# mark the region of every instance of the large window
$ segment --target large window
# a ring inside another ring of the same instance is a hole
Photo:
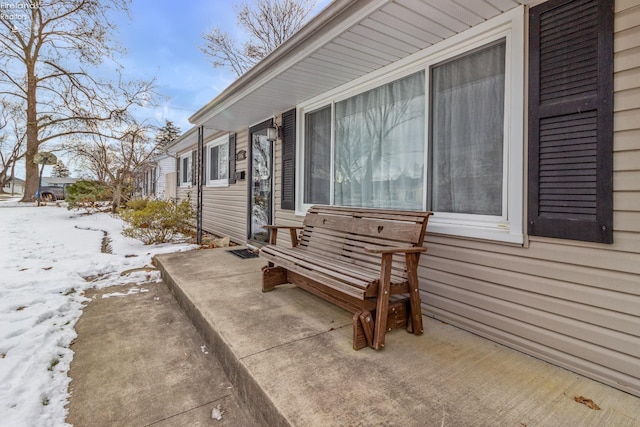
[[[467,54],[431,68],[431,199],[431,209],[437,212],[448,212],[502,216],[504,121],[505,70],[505,41],[501,42],[476,52]]]
[[[433,232],[522,243],[523,239],[523,62],[523,12],[522,8],[474,28],[467,39],[461,37],[424,52],[410,65],[398,66],[387,75],[378,75],[377,80],[368,87],[362,82],[350,88],[341,88],[299,107],[302,119],[298,146],[299,182],[298,213],[315,203],[349,206],[412,210],[431,210],[436,212],[428,228]]]
[[[310,204],[317,203],[326,204],[331,202],[331,190],[333,182],[333,203],[340,206],[387,207],[394,209],[423,209],[424,127],[425,104],[424,99],[424,71],[412,75],[336,103],[333,116],[331,105],[305,114],[305,177],[304,202]],[[334,120],[335,137],[333,163],[331,153],[332,116]]]
[[[218,138],[207,145],[207,157],[206,161],[207,169],[206,175],[207,179],[207,186],[224,186],[228,185],[228,170],[229,158],[228,154],[229,150],[229,138],[227,134],[222,137]]]
[[[334,204],[344,206],[379,207],[398,209],[423,209],[424,127],[425,104],[424,99],[424,71],[409,76],[339,102],[335,104]]]

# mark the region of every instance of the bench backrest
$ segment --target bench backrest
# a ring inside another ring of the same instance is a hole
[[[364,252],[364,247],[389,246],[422,246],[429,217],[433,212],[383,210],[379,209],[340,207],[316,205],[309,209],[304,220],[299,247],[306,250],[361,266],[379,269],[381,255]],[[395,255],[394,260],[394,275],[405,275],[406,269],[403,255]]]

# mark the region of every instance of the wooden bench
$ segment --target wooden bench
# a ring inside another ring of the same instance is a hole
[[[427,250],[422,246],[430,212],[400,211],[315,205],[308,210],[302,227],[270,226],[270,244],[261,248],[260,255],[270,262],[263,269],[263,292],[272,291],[276,285],[292,283],[353,313],[353,346],[356,350],[368,346],[378,349],[384,348],[386,330],[403,327],[417,335],[423,332],[417,269],[420,254]],[[291,247],[276,244],[278,229],[290,229]]]

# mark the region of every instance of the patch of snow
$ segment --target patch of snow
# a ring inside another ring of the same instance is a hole
[[[121,234],[123,223],[118,217],[104,213],[85,215],[53,205],[37,207],[30,203],[0,202],[0,272],[0,375],[0,412],[3,426],[64,426],[67,412],[69,378],[67,374],[73,355],[70,344],[77,337],[74,327],[82,312],[82,304],[91,301],[84,296],[85,289],[127,284],[136,286],[126,294],[148,292],[139,285],[160,280],[159,271],[145,271],[145,266],[152,265],[152,257],[157,254],[195,249],[195,245],[179,244],[147,245]],[[112,254],[101,253],[101,243],[104,236],[101,230],[108,232]],[[124,275],[120,274],[133,268],[141,270]]]
[[[212,409],[212,413],[211,415],[212,419],[218,420],[218,421],[222,420],[222,416],[224,413],[225,412],[221,409],[221,405],[219,403],[217,406]]]
[[[108,293],[103,294],[102,297],[103,299],[115,297],[120,297],[141,293],[145,293],[149,292],[149,289],[143,288],[131,288],[129,289],[128,289],[127,293],[118,292]]]

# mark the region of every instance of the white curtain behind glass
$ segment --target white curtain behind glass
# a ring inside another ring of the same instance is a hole
[[[313,204],[317,203],[322,204],[329,204],[330,200],[331,131],[331,105],[305,115],[305,134],[304,203]]]
[[[505,68],[505,42],[492,46],[432,68],[432,210],[439,212],[449,212],[488,215],[502,215],[502,208]]]
[[[423,209],[423,185],[425,126],[424,72],[420,72],[337,103],[335,107],[335,151],[334,204],[346,206],[379,207],[397,209]]]

